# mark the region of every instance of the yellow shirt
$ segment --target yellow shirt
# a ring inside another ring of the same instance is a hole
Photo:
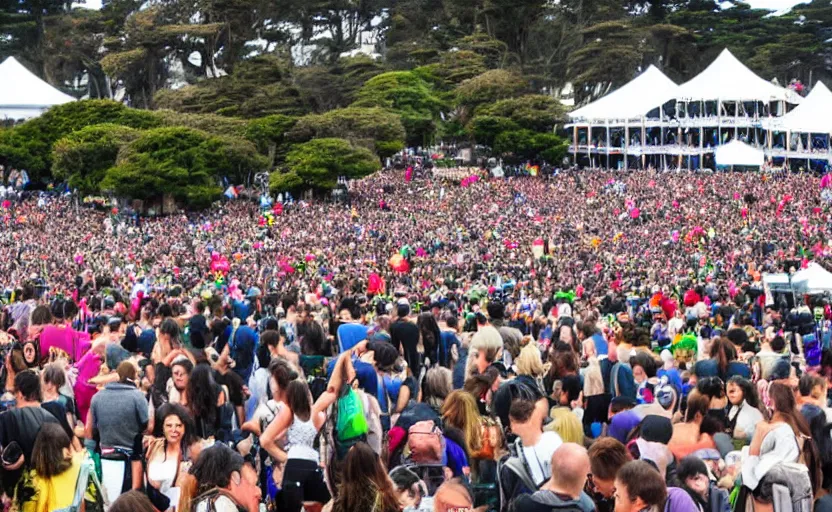
[[[71,467],[59,475],[48,478],[40,478],[33,470],[33,486],[35,490],[35,494],[31,500],[23,504],[23,512],[49,512],[70,506],[74,498],[77,481],[82,462],[87,453],[83,451],[73,455]]]

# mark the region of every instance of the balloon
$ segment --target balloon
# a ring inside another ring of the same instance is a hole
[[[672,203],[673,207],[676,209],[677,209],[681,206],[680,205],[679,201],[675,200]]]
[[[631,210],[630,209],[630,214],[631,218],[635,219],[639,217],[640,213],[640,209],[636,207]]]
[[[74,260],[77,265],[79,265],[79,266],[84,264],[84,255],[82,254],[77,254],[74,256]]]
[[[305,261],[308,262],[314,261],[316,258],[314,254],[308,253],[305,256]]]
[[[739,200],[740,198],[740,193],[736,192],[733,195],[733,199],[735,200]]]
[[[408,261],[400,254],[395,254],[387,261],[391,269],[397,272],[404,273],[408,272],[410,269],[410,265]]]
[[[273,210],[272,210],[275,215],[280,215],[284,212],[283,211],[284,208],[282,203],[278,203],[274,205]]]
[[[674,230],[671,234],[671,238],[674,243],[676,243],[679,241],[680,235],[679,231],[678,230]]]
[[[238,252],[236,253],[234,253],[233,257],[235,261],[240,261],[242,258],[243,260],[243,254]]]

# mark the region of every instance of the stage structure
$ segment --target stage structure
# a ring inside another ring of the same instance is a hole
[[[771,83],[756,75],[726,49],[703,71],[685,84],[677,85],[653,65],[630,82],[596,101],[570,112],[571,122],[566,125],[572,137],[570,148],[574,163],[586,167],[689,169],[716,168],[718,164],[713,155],[717,147],[735,140],[762,151],[767,164],[778,166],[787,162],[821,171],[831,164],[830,137],[832,133],[832,93],[819,81],[809,96],[803,98],[794,91]]]

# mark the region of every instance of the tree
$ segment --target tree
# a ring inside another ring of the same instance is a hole
[[[467,131],[472,135],[477,144],[492,147],[497,136],[506,131],[514,131],[520,129],[519,125],[510,119],[506,117],[486,115],[478,115],[471,120],[467,127]]]
[[[324,114],[310,115],[300,118],[286,136],[289,141],[297,143],[309,141],[316,138],[342,138],[375,151],[382,158],[392,155],[404,147],[405,131],[400,118],[397,114],[380,108],[368,108],[350,107],[330,111]]]
[[[359,179],[369,175],[381,168],[380,160],[370,151],[363,147],[355,146],[347,140],[335,138],[321,138],[298,145],[289,152],[286,159],[286,167],[300,179],[305,187],[319,189],[330,190],[335,188],[339,177],[350,179]],[[290,177],[274,178],[271,182],[273,191],[283,191],[275,189],[276,184],[282,187],[287,187],[287,182],[293,186],[283,190],[297,188],[297,179]]]
[[[131,109],[118,102],[106,100],[86,100],[63,104],[50,109],[42,115],[10,130],[6,130],[0,141],[0,157],[4,157],[11,166],[26,169],[33,181],[47,179],[52,165],[51,157],[53,144],[62,137],[87,126],[104,123],[111,123],[138,129],[143,129],[161,126],[161,121],[151,112]]]
[[[65,180],[71,189],[77,189],[83,194],[94,194],[100,192],[100,185],[108,169],[114,165],[121,148],[139,137],[140,132],[129,127],[108,123],[86,126],[62,138],[54,144],[52,171],[53,177],[60,180]]]
[[[570,55],[568,67],[568,77],[573,83],[577,101],[582,101],[587,98],[591,100],[605,94],[608,90],[616,88],[631,80],[634,76],[637,65],[642,61],[643,51],[641,44],[642,38],[640,32],[627,21],[611,21],[600,23],[582,30],[583,38],[588,42]]]
[[[248,118],[253,118],[275,114],[298,116],[306,114],[309,110],[304,104],[300,90],[291,83],[290,64],[285,58],[274,55],[256,57],[239,63],[232,75],[203,81],[197,84],[175,89],[161,89],[154,98],[156,108],[168,109],[189,113],[211,113]]]
[[[569,144],[563,139],[553,134],[547,133],[535,133],[530,130],[520,129],[522,130],[506,131],[501,133],[495,138],[494,147],[495,152],[502,155],[508,162],[517,163],[530,160],[538,161],[542,160],[551,163],[558,163],[565,155]]]
[[[443,106],[442,101],[434,94],[429,84],[413,72],[399,71],[380,74],[368,80],[358,92],[355,107],[382,107],[400,115],[402,123],[407,133],[407,143],[412,146],[425,146],[432,140],[435,130],[434,120],[438,118]]]
[[[456,90],[456,102],[471,113],[480,105],[494,102],[511,97],[521,92],[526,86],[522,78],[514,73],[504,70],[490,70],[460,84]]]
[[[287,144],[287,140],[286,135],[297,122],[297,118],[280,115],[274,115],[249,121],[245,131],[245,138],[255,144],[258,150],[262,154],[268,155],[270,169],[274,164],[279,148],[284,148]]]
[[[221,195],[220,179],[224,177],[238,183],[248,174],[254,174],[265,169],[267,161],[259,155],[251,144],[241,140],[224,137],[216,137],[195,129],[179,127],[167,127],[144,131],[139,138],[121,149],[116,165],[108,170],[101,185],[102,190],[109,190],[121,196],[138,199],[149,199],[169,194],[188,207],[197,209],[206,207]]]
[[[510,119],[520,127],[535,131],[549,131],[556,124],[565,118],[564,106],[557,100],[549,96],[541,95],[525,95],[520,97],[500,100],[492,104],[483,105],[477,109],[477,116],[481,115],[502,117]]]

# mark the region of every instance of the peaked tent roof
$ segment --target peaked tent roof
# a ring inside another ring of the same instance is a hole
[[[724,49],[717,58],[704,70],[694,78],[679,86],[675,97],[679,99],[701,100],[758,101],[786,100],[791,103],[799,103],[802,99],[795,92],[775,85],[759,77],[737,59],[728,49]]]
[[[56,89],[32,73],[13,57],[8,57],[0,66],[0,117],[15,119],[23,119],[38,116],[45,110],[52,106],[67,103],[76,99]]]
[[[656,67],[651,65],[641,74],[626,84],[599,99],[568,114],[572,119],[602,120],[611,119],[629,119],[642,117],[651,110],[662,105],[667,101],[676,97],[676,90],[678,86]]]
[[[817,82],[808,96],[804,98],[802,102],[790,112],[776,121],[776,125],[779,130],[788,130],[792,132],[813,133],[820,133],[827,134],[832,133],[832,92],[821,82]]]
[[[737,139],[734,139],[727,143],[719,146],[715,149],[715,156],[716,164],[720,166],[763,166],[765,157],[763,151],[747,144]]]

